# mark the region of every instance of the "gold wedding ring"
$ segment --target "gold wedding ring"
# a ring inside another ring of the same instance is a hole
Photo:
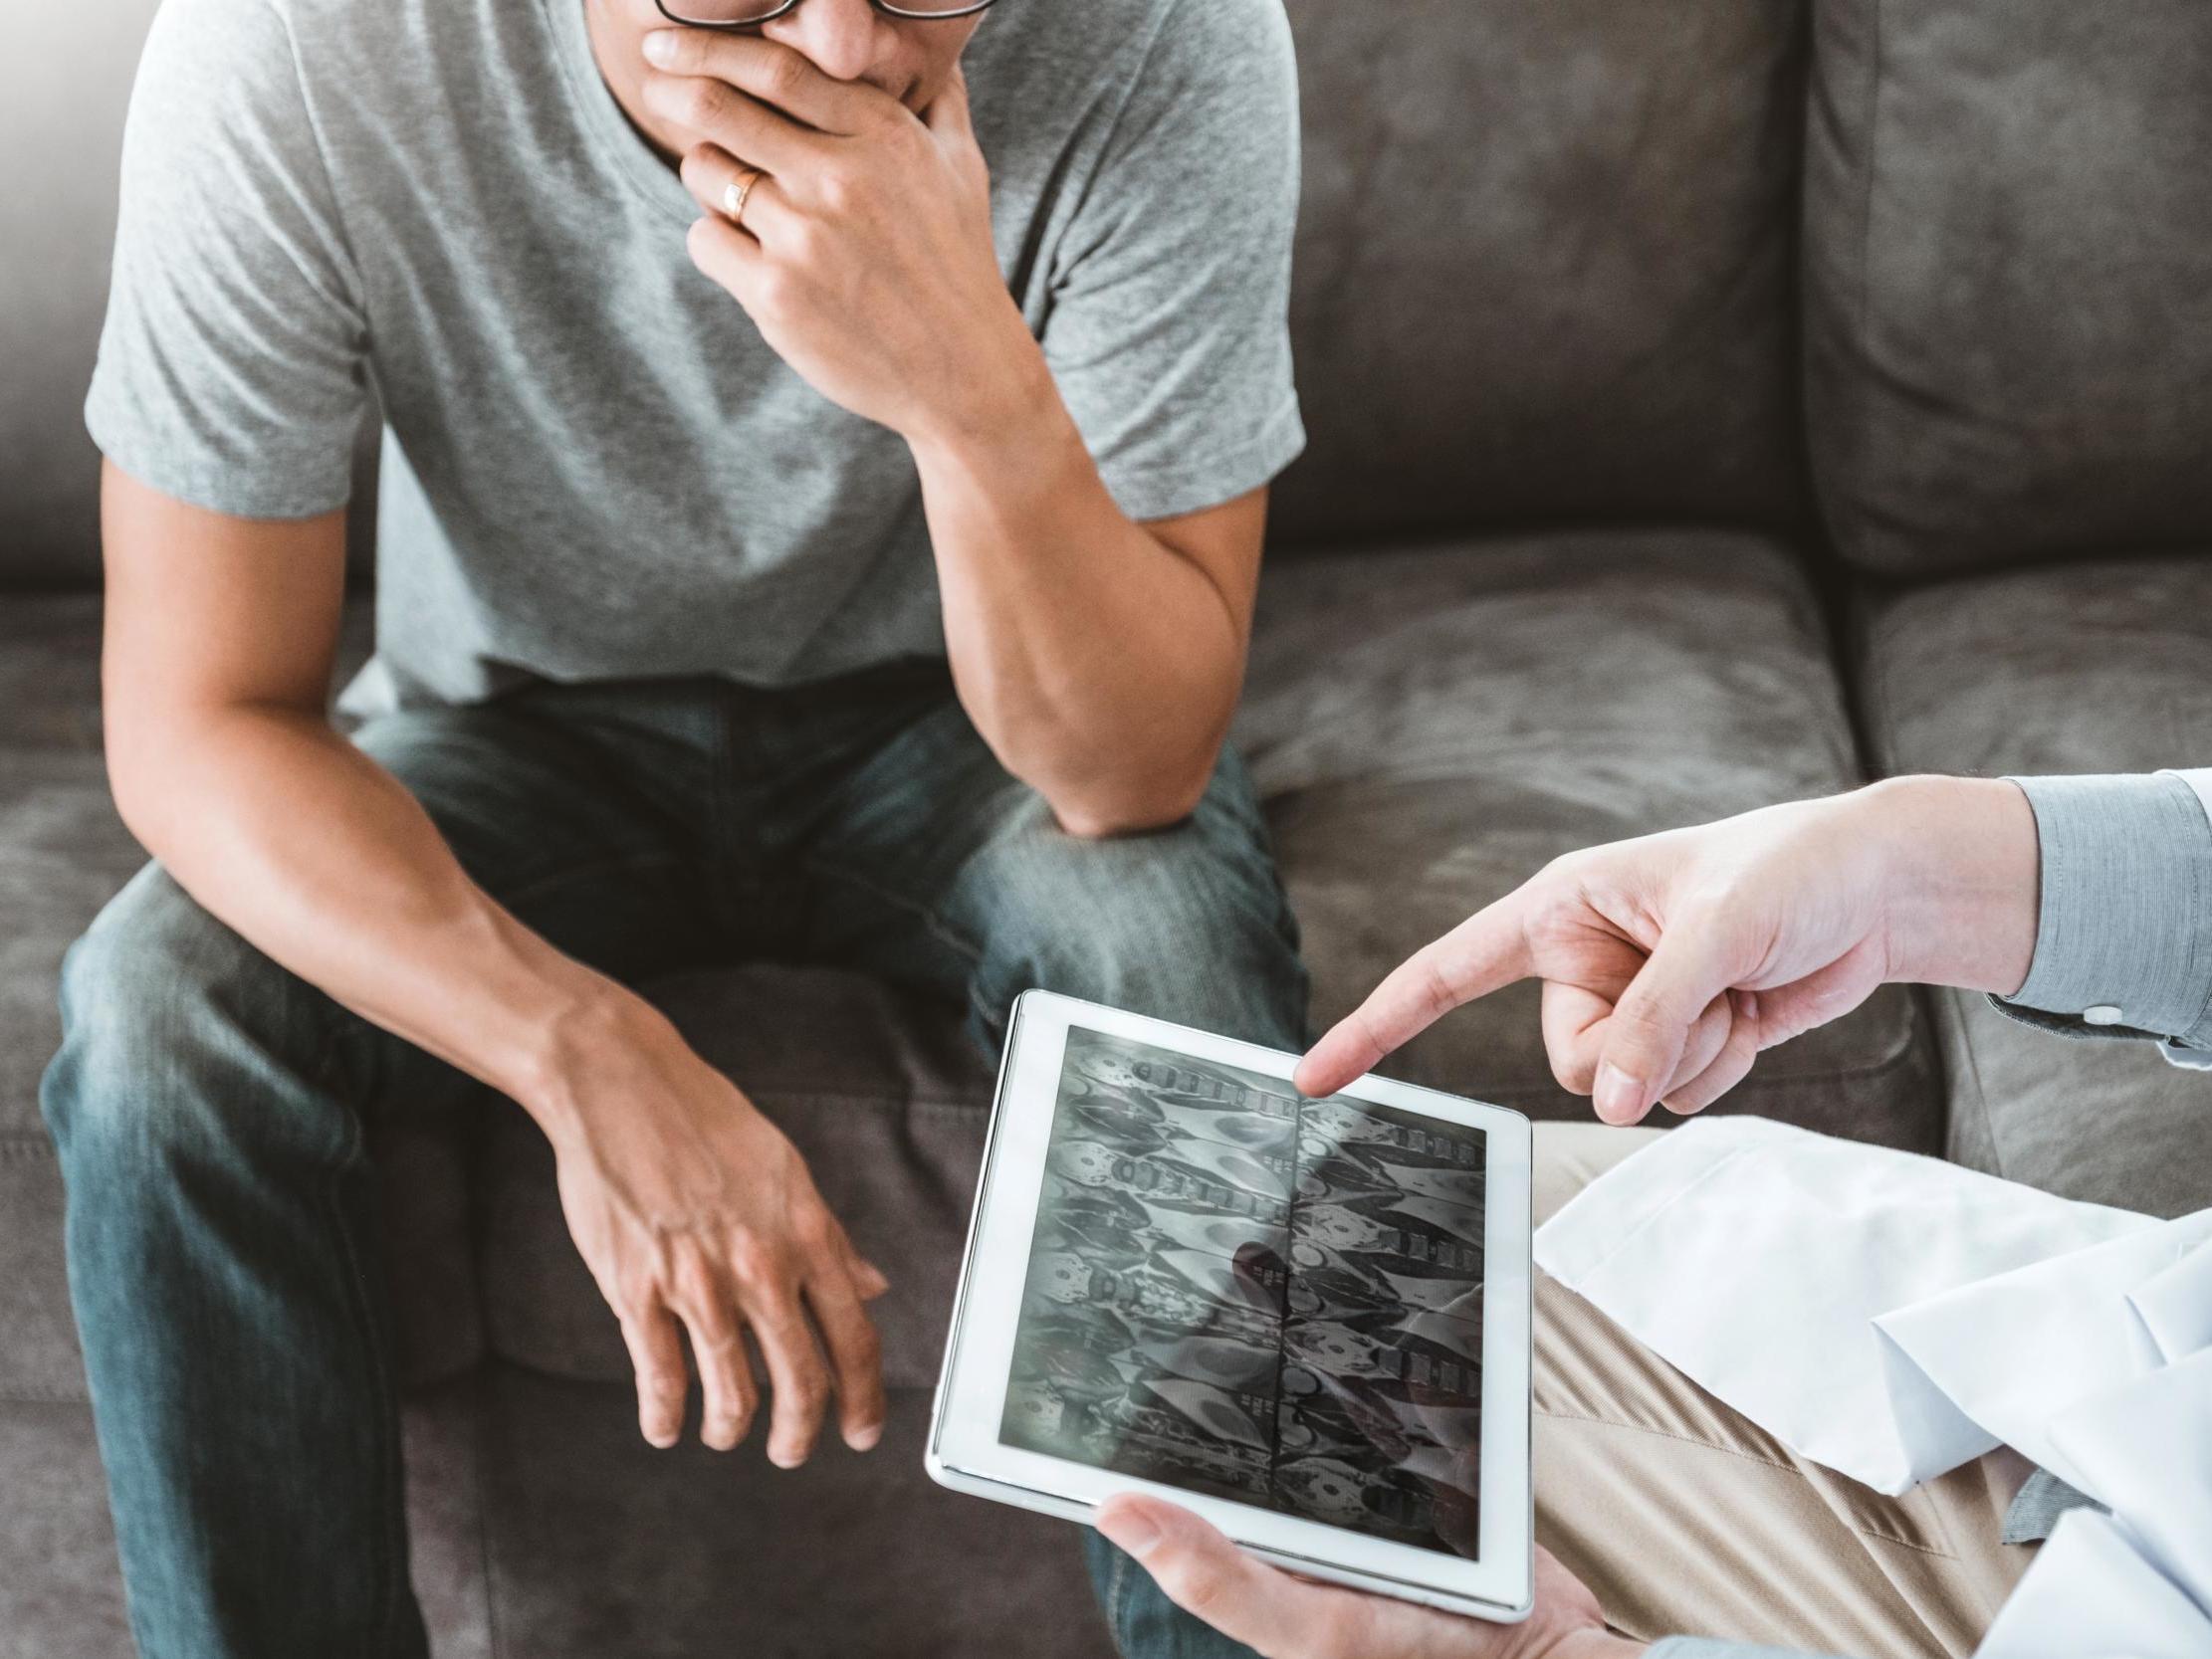
[[[745,168],[726,188],[724,200],[725,215],[734,224],[742,226],[744,213],[751,194],[764,175],[759,169]]]

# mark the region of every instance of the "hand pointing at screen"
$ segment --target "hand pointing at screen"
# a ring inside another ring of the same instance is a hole
[[[2027,976],[2037,932],[2038,843],[2032,810],[2019,786],[2001,780],[1898,778],[1832,799],[1794,803],[1567,855],[1408,959],[1311,1050],[1295,1076],[1305,1094],[1332,1094],[1451,1009],[1527,976],[1542,979],[1542,1039],[1561,1086],[1593,1099],[1598,1117],[1633,1125],[1660,1102],[1679,1114],[1702,1110],[1743,1078],[1759,1052],[1851,1011],[1882,982],[1907,981],[2012,993]]]
[[[1294,1081],[1310,1097],[1334,1093],[1453,1008],[1525,977],[1542,979],[1542,1036],[1556,1078],[1612,1124],[1637,1123],[1658,1103],[1683,1114],[1705,1108],[1744,1077],[1760,1051],[1851,1011],[1883,982],[1912,981],[2012,993],[2025,979],[2035,948],[2040,871],[2036,822],[2024,792],[2008,781],[1910,778],[1575,853],[1560,859],[1401,964],[1305,1056]],[[1269,1659],[1604,1659],[1644,1649],[1610,1633],[1591,1591],[1539,1549],[1534,1612],[1523,1625],[1494,1625],[1298,1578],[1248,1556],[1200,1518],[1158,1500],[1122,1494],[1100,1506],[1099,1531],[1138,1559],[1176,1603]]]

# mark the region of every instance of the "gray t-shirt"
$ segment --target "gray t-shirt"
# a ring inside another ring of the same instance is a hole
[[[474,700],[531,677],[571,680],[708,673],[778,686],[944,649],[935,575],[913,463],[900,438],[822,399],[771,350],[734,300],[690,265],[684,237],[698,207],[628,122],[596,72],[580,0],[165,0],[130,104],[111,301],[86,417],[95,441],[126,474],[187,503],[246,518],[313,517],[345,501],[354,439],[373,396],[386,421],[380,503],[377,660],[348,700],[355,709]],[[999,263],[1117,503],[1138,519],[1217,506],[1269,481],[1301,448],[1285,319],[1297,181],[1296,84],[1280,0],[1001,0],[966,58],[977,128],[991,166]]]

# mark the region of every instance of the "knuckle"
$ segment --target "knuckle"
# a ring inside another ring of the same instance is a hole
[[[1559,868],[1564,861],[1555,861],[1536,886],[1530,900],[1529,931],[1538,936],[1557,937],[1582,927],[1588,913],[1579,881],[1572,872]]]
[[[721,1301],[715,1273],[704,1251],[694,1243],[677,1251],[673,1274],[674,1286],[688,1306],[702,1317],[711,1320]]]
[[[739,1329],[726,1310],[716,1305],[711,1313],[704,1314],[695,1322],[692,1332],[693,1347],[704,1359],[718,1362],[718,1368],[728,1371],[730,1360],[742,1349],[742,1337]]]
[[[788,268],[780,264],[771,264],[762,273],[753,287],[751,302],[753,309],[772,318],[790,315],[796,303],[798,285]]]
[[[1562,1089],[1573,1095],[1587,1096],[1594,1092],[1596,1061],[1588,1055],[1553,1051],[1549,1056],[1553,1075]]]
[[[772,58],[763,76],[762,89],[772,100],[782,101],[796,96],[805,84],[809,71],[805,61],[794,52],[784,51]]]
[[[618,1314],[631,1324],[640,1320],[659,1302],[659,1289],[657,1279],[650,1269],[640,1265],[619,1267],[611,1276],[609,1296]]]
[[[738,1228],[730,1233],[730,1241],[724,1247],[724,1259],[730,1263],[730,1272],[749,1285],[765,1275],[770,1257],[766,1243],[761,1243],[761,1235],[750,1228]]]
[[[1418,968],[1414,976],[1414,987],[1421,1001],[1429,1011],[1439,1014],[1448,1011],[1450,1006],[1450,988],[1447,976],[1438,955],[1426,954],[1420,958]]]
[[[836,1244],[836,1224],[824,1206],[815,1203],[804,1206],[794,1218],[792,1227],[793,1237],[797,1244],[810,1254],[827,1253]]]
[[[780,250],[788,259],[803,265],[815,265],[825,256],[825,240],[821,229],[812,219],[800,218],[792,223],[782,241]]]
[[[1180,1600],[1187,1610],[1204,1619],[1224,1609],[1233,1601],[1233,1585],[1230,1575],[1212,1562],[1190,1562],[1181,1571]]]
[[[670,112],[679,123],[698,131],[705,131],[719,124],[721,116],[727,105],[727,97],[720,83],[704,78],[689,77],[678,79],[670,96]]]
[[[816,196],[821,208],[831,215],[842,215],[850,212],[857,202],[859,186],[853,175],[841,166],[831,165],[822,170],[814,185]]]
[[[732,1235],[727,1248],[727,1258],[730,1270],[740,1283],[753,1287],[764,1285],[774,1277],[775,1252],[752,1230],[741,1230]]]
[[[706,216],[693,223],[686,234],[687,252],[695,265],[704,269],[712,259],[716,236],[714,221]]]
[[[1664,1005],[1659,992],[1643,986],[1634,986],[1622,997],[1611,1022],[1614,1030],[1643,1045],[1671,1041],[1676,1036],[1687,1037],[1685,1022],[1672,1014]]]

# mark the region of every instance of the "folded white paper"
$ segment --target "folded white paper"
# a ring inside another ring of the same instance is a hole
[[[2212,1209],[2146,1228],[1949,1291],[1876,1318],[1875,1324],[1940,1393],[1994,1442],[2009,1445],[2080,1490],[2104,1499],[2055,1444],[2048,1431],[2058,1415],[2077,1402],[2159,1367],[2165,1360],[2128,1296],[2130,1291],[2171,1269],[2212,1237]]]
[[[2187,1358],[2074,1404],[2050,1424],[2050,1436],[2081,1476],[2082,1488],[2122,1515],[2148,1561],[2212,1613],[2212,1347]],[[2200,1650],[2212,1654],[2212,1639]]]
[[[2004,1442],[2112,1509],[2067,1515],[1990,1630],[1979,1659],[2176,1659],[2212,1655],[2212,1210],[2168,1221],[2067,1201],[1953,1166],[1745,1118],[1696,1123],[1663,1138],[1596,1180],[1537,1234],[1536,1261],[1705,1387],[1804,1456],[1892,1494]]]
[[[2093,1512],[2078,1510],[2065,1515],[2021,1584],[1999,1612],[1977,1654],[1977,1659],[2201,1659],[2212,1651],[2212,1620],[2146,1560],[2121,1524]]]
[[[1535,1235],[1535,1261],[1661,1356],[1800,1454],[1891,1495],[1993,1448],[1997,1440],[1878,1330],[1879,1317],[2037,1262],[2113,1241],[2157,1225],[2144,1215],[2066,1200],[1936,1159],[1841,1141],[1757,1118],[1701,1119],[1670,1132],[1591,1183]]]
[[[2127,1300],[2143,1326],[2145,1335],[2167,1362],[2176,1361],[2212,1346],[2212,1241],[2200,1244],[2181,1259],[2131,1291]]]

